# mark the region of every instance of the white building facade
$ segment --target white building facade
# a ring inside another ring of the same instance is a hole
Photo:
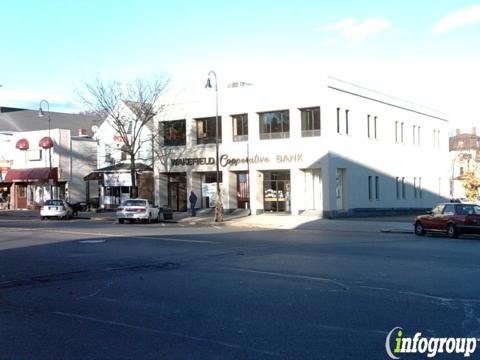
[[[449,195],[448,122],[440,113],[332,78],[326,78],[321,81],[291,86],[286,90],[260,88],[255,86],[219,89],[219,169],[224,208],[228,210],[249,207],[252,214],[273,213],[300,214],[308,210],[329,217],[430,208],[437,202],[445,200]],[[155,160],[156,202],[160,205],[168,205],[178,212],[188,210],[188,194],[193,190],[199,200],[196,207],[213,207],[216,180],[215,111],[215,95],[211,93],[191,101],[177,102],[156,117],[155,122],[163,142],[163,158]]]
[[[11,208],[15,209],[36,208],[40,207],[46,199],[59,198],[72,202],[87,202],[89,190],[83,180],[83,176],[95,169],[96,161],[96,141],[84,134],[85,133],[81,128],[78,135],[72,135],[71,129],[55,129],[49,130],[25,131],[12,133],[6,153],[11,160],[11,168],[7,171],[3,180],[9,188]],[[50,139],[51,147],[42,147],[43,142]]]
[[[126,143],[118,131],[119,127],[111,117],[107,117],[96,130],[94,136],[97,141],[97,169],[83,179],[90,183],[95,183],[99,185],[98,191],[99,207],[104,208],[115,208],[124,200],[130,198],[132,183],[130,167],[130,156],[124,148]],[[147,124],[139,130],[138,126],[135,122],[136,117],[128,102],[122,101],[117,105],[116,111],[121,114],[122,128],[131,142],[131,137],[138,137],[135,142],[136,154],[137,186],[141,189],[139,196],[153,200],[153,171],[152,164],[154,160],[153,155],[154,140],[151,129],[154,124]]]

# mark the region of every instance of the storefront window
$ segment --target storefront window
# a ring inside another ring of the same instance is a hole
[[[197,144],[216,144],[216,117],[211,117],[209,118],[196,119],[197,139]],[[221,144],[222,136],[222,132],[221,117],[218,117],[218,140]]]
[[[274,139],[289,138],[289,114],[288,110],[284,111],[280,111],[261,113],[259,114],[260,122],[260,139]]]
[[[264,208],[265,212],[290,212],[290,175],[289,171],[270,171],[264,173]]]

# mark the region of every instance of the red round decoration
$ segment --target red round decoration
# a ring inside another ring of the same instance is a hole
[[[16,143],[16,148],[20,150],[28,150],[29,148],[29,143],[27,139],[23,138],[21,139],[19,139]]]
[[[44,149],[52,148],[53,146],[53,141],[50,137],[46,136],[48,137],[43,137],[39,142],[39,146]]]

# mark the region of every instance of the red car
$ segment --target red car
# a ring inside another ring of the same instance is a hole
[[[423,235],[427,232],[438,232],[445,233],[451,238],[455,238],[461,234],[480,234],[480,206],[475,204],[457,203],[442,203],[444,204],[439,204],[431,211],[427,214],[416,217],[414,229],[416,235]]]

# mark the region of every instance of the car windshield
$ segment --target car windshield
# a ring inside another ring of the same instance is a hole
[[[45,205],[50,206],[63,206],[63,201],[61,200],[46,200],[45,203]]]
[[[146,201],[144,200],[125,200],[122,205],[125,206],[146,206]]]

